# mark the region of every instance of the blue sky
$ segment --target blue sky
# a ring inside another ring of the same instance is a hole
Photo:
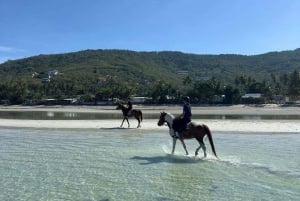
[[[122,49],[140,51],[161,51],[166,50],[200,54],[233,54],[254,55],[274,51],[293,50],[300,47],[300,0],[294,0],[46,0],[0,0],[0,63],[10,59],[17,59],[42,54],[53,54],[71,52],[89,49]]]

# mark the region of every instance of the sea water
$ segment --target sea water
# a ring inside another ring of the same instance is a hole
[[[0,200],[98,200],[108,201],[117,200],[158,200],[162,201],[177,200],[288,200],[300,200],[300,134],[239,133],[231,134],[219,132],[213,132],[213,137],[217,153],[220,159],[216,159],[212,154],[208,140],[204,141],[207,147],[208,157],[204,159],[201,150],[198,157],[193,156],[194,152],[198,145],[195,140],[187,140],[186,144],[190,155],[186,156],[179,141],[177,145],[175,154],[171,156],[172,141],[169,136],[167,128],[161,130],[145,128],[137,129],[124,129],[116,127],[89,129],[68,129],[0,128]],[[120,121],[111,121],[117,125]]]

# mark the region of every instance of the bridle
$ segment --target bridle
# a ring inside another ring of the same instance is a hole
[[[168,126],[171,132],[172,129],[173,131],[172,124],[173,126],[173,121],[174,117],[170,114],[169,113],[161,112],[161,114],[160,118],[158,122],[158,126],[161,126],[165,124],[166,122]],[[169,120],[165,118],[168,117],[169,119]]]

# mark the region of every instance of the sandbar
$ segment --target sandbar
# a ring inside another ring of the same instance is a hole
[[[245,120],[211,119],[194,119],[195,122],[208,125],[212,132],[241,133],[274,133],[278,134],[283,133],[287,133],[300,134],[300,120],[272,120],[250,119]],[[118,120],[114,119],[102,120],[48,120],[0,119],[0,127],[5,128],[34,128],[57,129],[112,129],[119,128],[122,119]],[[192,106],[193,114],[216,115],[300,115],[300,107],[282,107],[278,105],[266,105],[254,106],[244,105],[222,106]],[[112,106],[30,106],[21,106],[0,106],[0,112],[11,111],[41,111],[64,112],[106,113],[121,113]],[[181,114],[182,106],[167,105],[153,106],[134,105],[134,108],[140,109],[145,113],[158,114],[163,111],[172,113],[173,114]],[[157,119],[144,119],[141,129],[154,130],[167,130],[167,127],[157,127]],[[135,128],[137,125],[137,121],[130,118],[131,128]],[[128,124],[123,124],[126,129]]]

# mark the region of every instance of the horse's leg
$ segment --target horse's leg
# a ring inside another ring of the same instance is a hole
[[[137,128],[138,128],[142,127],[140,125],[140,120],[139,116],[136,115],[134,116],[138,122],[138,124]]]
[[[207,156],[206,151],[206,147],[204,143],[203,142],[199,143],[201,144],[204,154],[205,159]]]
[[[186,146],[183,139],[180,138],[180,140],[183,146],[186,153],[187,156],[188,154],[188,150],[187,152]]]
[[[176,143],[177,139],[173,137],[173,141],[172,154],[174,154]]]
[[[199,155],[198,154],[198,152],[202,146],[202,143],[199,142],[199,146],[196,150],[195,152],[195,156]]]
[[[138,128],[142,127],[140,125],[140,120],[138,118],[138,124],[137,128]]]
[[[125,117],[124,117],[122,122],[120,126],[121,127],[123,127],[123,124],[125,120]]]
[[[128,124],[128,128],[130,128],[130,124],[128,118],[126,117],[127,122]]]

